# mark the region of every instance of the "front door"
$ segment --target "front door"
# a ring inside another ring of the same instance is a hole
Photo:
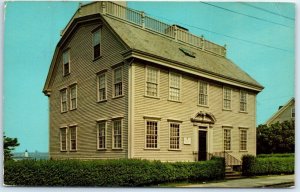
[[[199,136],[198,157],[198,161],[203,161],[207,160],[206,155],[207,157],[207,131],[203,131],[199,130]]]

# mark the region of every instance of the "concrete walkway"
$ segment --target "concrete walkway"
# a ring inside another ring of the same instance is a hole
[[[233,180],[227,180],[220,182],[213,183],[193,184],[182,186],[177,186],[179,187],[183,187],[202,188],[246,188],[265,187],[271,187],[271,185],[278,185],[282,184],[295,182],[295,176],[293,175],[281,175],[279,176],[262,176],[250,178],[237,179]]]

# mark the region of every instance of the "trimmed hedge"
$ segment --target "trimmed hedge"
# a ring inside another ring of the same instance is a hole
[[[87,161],[71,160],[43,160],[37,161],[33,160],[13,161],[5,162],[4,173],[4,183],[7,185],[34,186],[142,186],[151,185],[168,182],[183,181],[203,181],[223,179],[224,178],[225,166],[223,158],[215,158],[209,161],[195,162],[187,162],[165,163],[158,161],[154,161],[131,159],[109,160],[91,160]]]
[[[276,155],[272,157],[271,155],[259,157],[255,157],[251,155],[244,155],[242,159],[243,166],[242,169],[242,174],[246,176],[261,175],[266,175],[287,174],[294,174],[294,167],[295,163],[294,160],[294,156],[289,155],[287,156],[279,156],[281,155],[276,156]]]

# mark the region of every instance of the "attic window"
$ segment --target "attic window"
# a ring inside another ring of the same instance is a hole
[[[179,48],[179,50],[180,50],[187,56],[194,58],[196,57],[194,52],[188,50],[183,48]]]

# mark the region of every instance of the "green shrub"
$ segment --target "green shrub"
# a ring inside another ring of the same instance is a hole
[[[249,155],[245,155],[247,156],[243,156],[242,160],[243,164],[243,168],[242,169],[243,175],[249,176],[256,175],[265,175],[286,174],[293,174],[294,172],[294,156],[290,155],[285,156],[277,155],[272,156],[270,155],[262,155],[258,157],[254,158],[256,157]]]
[[[33,160],[13,161],[5,162],[4,173],[4,183],[7,185],[34,186],[144,186],[167,182],[186,181],[201,181],[223,179],[225,170],[224,159],[220,158],[216,158],[212,160],[200,162],[187,162],[165,163],[158,161],[154,161],[131,159],[109,160],[92,160],[88,161],[70,160],[43,160],[37,161]]]
[[[255,157],[252,155],[244,155],[242,158],[242,174],[245,176],[251,176],[255,173],[253,173],[253,169],[255,162]]]

